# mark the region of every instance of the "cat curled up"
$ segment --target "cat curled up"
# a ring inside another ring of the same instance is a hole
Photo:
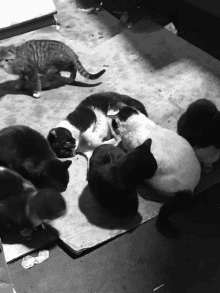
[[[141,102],[128,96],[114,92],[102,92],[91,95],[86,98],[62,121],[54,128],[50,130],[47,138],[53,150],[59,158],[66,158],[74,156],[76,151],[86,154],[89,158],[93,150],[100,145],[104,143],[113,144],[117,143],[117,136],[114,132],[111,125],[112,121],[107,115],[107,112],[113,108],[120,101],[137,109],[146,116],[148,115],[144,106]]]
[[[124,147],[130,152],[143,143],[146,139],[151,138],[152,140],[151,152],[156,160],[158,167],[153,177],[145,181],[160,193],[170,197],[170,202],[164,204],[160,210],[157,223],[158,230],[167,235],[169,234],[172,236],[178,233],[178,229],[169,221],[169,217],[175,213],[183,209],[190,204],[190,199],[200,179],[201,173],[201,167],[193,149],[189,143],[175,132],[157,125],[152,121],[136,109],[132,107],[127,106],[122,103],[118,103],[118,112],[111,116],[116,122],[118,131],[120,134]]]
[[[128,153],[126,153],[120,148],[109,144],[101,145],[95,149],[90,159],[87,178],[89,187],[97,201],[106,209],[110,211],[114,215],[120,218],[136,214],[138,207],[138,200],[137,187],[144,179],[153,177],[157,169],[157,164],[155,159],[150,150],[152,141],[151,139],[147,139],[144,143]]]
[[[66,210],[66,204],[64,199],[58,191],[48,188],[37,190],[31,182],[26,180],[16,172],[4,167],[0,167],[0,223],[1,227],[5,228],[9,227],[19,231],[24,236],[30,236],[34,230],[38,228],[44,221],[57,219],[65,214]]]
[[[178,121],[177,126],[177,130],[178,134],[185,138],[190,143],[203,167],[202,170],[206,173],[211,172],[213,168],[212,164],[219,160],[220,156],[220,138],[219,134],[220,124],[220,113],[217,108],[215,104],[209,100],[205,99],[199,99],[189,105],[185,112],[181,116]]]
[[[7,73],[17,75],[19,76],[19,84],[16,88],[21,90],[25,89],[25,85],[27,81],[31,81],[33,85],[33,98],[40,98],[42,88],[40,75],[46,76],[49,80],[56,76],[59,76],[61,71],[65,71],[70,72],[70,83],[73,83],[75,79],[77,70],[82,76],[88,79],[96,79],[104,74],[105,70],[102,70],[95,74],[88,73],[79,60],[77,55],[72,49],[62,42],[48,39],[36,40],[32,39],[18,46],[13,45],[2,47],[0,47],[0,65]]]
[[[28,180],[37,188],[53,188],[60,192],[62,192],[66,190],[69,180],[69,174],[68,169],[72,162],[71,160],[61,161],[59,160],[51,148],[47,140],[37,131],[27,126],[21,125],[12,126],[6,127],[0,130],[0,165],[6,167],[15,171]]]

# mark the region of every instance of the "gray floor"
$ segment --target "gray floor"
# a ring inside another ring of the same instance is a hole
[[[38,292],[89,293],[115,293],[119,292],[134,293],[159,292],[175,293],[220,292],[220,272],[219,268],[220,256],[219,250],[220,244],[220,217],[219,212],[220,202],[219,198],[220,186],[215,186],[201,196],[201,202],[196,206],[175,216],[173,220],[182,230],[180,238],[175,240],[165,238],[158,233],[155,228],[155,218],[134,230],[80,257],[68,254],[63,245],[59,243],[50,249],[50,258],[44,262],[28,270],[23,269],[20,260],[9,265],[13,284],[18,293],[29,292],[33,293]],[[180,36],[217,58],[220,57],[218,39],[214,36],[212,37],[207,24],[207,31],[200,31],[199,21],[193,28],[190,23],[183,22],[183,14],[176,23]],[[204,21],[200,21],[202,28],[205,20],[201,17]]]

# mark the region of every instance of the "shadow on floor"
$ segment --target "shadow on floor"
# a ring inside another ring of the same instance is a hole
[[[79,207],[80,211],[84,214],[90,223],[99,227],[110,230],[113,229],[132,229],[130,228],[140,224],[142,220],[142,216],[138,213],[134,216],[132,217],[128,217],[123,219],[119,219],[110,214],[110,213],[99,205],[97,201],[95,201],[93,196],[91,192],[90,191],[88,186],[86,186],[79,198]]]

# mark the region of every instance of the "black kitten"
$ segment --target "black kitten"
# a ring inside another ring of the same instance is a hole
[[[112,144],[116,144],[116,134],[111,126],[112,119],[110,119],[107,115],[110,109],[114,108],[117,102],[122,102],[137,109],[146,116],[148,115],[144,106],[141,102],[126,95],[119,94],[114,92],[103,92],[91,95],[85,99],[77,106],[73,112],[69,113],[67,117],[54,128],[50,131],[47,138],[56,155],[60,158],[74,157],[75,151],[86,154],[88,151],[90,157],[92,151],[98,146],[104,143]]]
[[[198,158],[203,165],[203,171],[207,173],[212,171],[212,164],[218,160],[220,156],[220,138],[219,134],[220,124],[220,113],[217,108],[216,105],[209,100],[205,99],[199,99],[189,105],[186,111],[179,119],[177,125],[177,130],[178,134],[188,140],[192,147],[193,147]]]
[[[72,162],[69,160],[63,162],[57,159],[57,158],[46,139],[37,131],[29,127],[20,125],[10,126],[5,128],[0,131],[0,165],[4,166],[17,172],[23,176],[26,179],[30,181],[38,188],[54,188],[60,192],[62,192],[66,190],[69,180],[69,174],[68,169]]]
[[[152,141],[151,139],[147,139],[144,143],[129,153],[125,154],[120,148],[108,144],[97,147],[94,151],[90,160],[89,169],[87,177],[89,187],[96,198],[104,208],[108,209],[111,213],[120,218],[132,215],[136,213],[138,209],[138,203],[137,186],[147,178],[151,178],[155,173],[157,169],[157,163],[150,150]]]

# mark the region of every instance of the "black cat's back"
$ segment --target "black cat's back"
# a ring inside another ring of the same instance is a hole
[[[182,114],[177,123],[177,130],[178,134],[185,138],[192,146],[203,147],[203,148],[213,144],[212,138],[213,134],[213,130],[212,125],[214,117],[218,114],[218,110],[214,103],[209,100],[205,99],[199,99],[189,105],[186,111]]]
[[[32,157],[35,161],[47,158],[51,159],[56,157],[49,145],[43,136],[37,131],[27,126],[21,125],[12,126],[6,127],[0,130],[0,161],[6,159],[10,161],[10,159],[17,160],[22,160],[28,157]],[[13,156],[10,155],[13,154]]]
[[[61,192],[66,189],[69,179],[68,169],[71,164],[71,161],[60,161],[56,156],[46,139],[37,131],[27,126],[21,125],[16,125],[3,128],[0,132],[0,164],[17,172],[30,181],[37,187],[41,188],[46,187],[50,187],[57,188]]]
[[[101,92],[99,93],[93,94],[84,99],[72,112],[68,114],[67,119],[69,122],[81,131],[85,131],[89,128],[91,124],[96,122],[97,118],[94,112],[94,109],[101,111],[106,115],[110,107],[114,107],[118,102],[122,102],[137,109],[142,113],[148,117],[148,115],[144,105],[139,101],[130,97],[131,96],[121,94],[114,92]]]

